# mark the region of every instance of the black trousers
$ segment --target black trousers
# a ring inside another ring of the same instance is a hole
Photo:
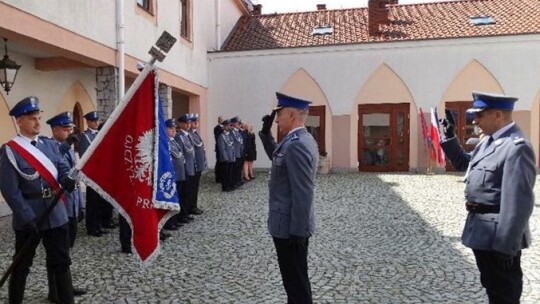
[[[131,234],[132,232],[130,227],[128,223],[122,215],[120,213],[119,218],[119,237],[122,250],[123,251],[130,251],[131,249]]]
[[[200,186],[201,174],[202,172],[199,171],[195,173],[194,180],[193,196],[192,198],[193,202],[192,211],[196,208],[198,208],[198,195]]]
[[[113,222],[113,206],[106,200],[102,197],[100,195],[100,203],[99,201],[100,209],[100,223],[101,227],[111,225]]]
[[[101,230],[101,209],[100,207],[102,198],[100,196],[96,191],[89,187],[86,187],[86,228],[88,233],[93,233],[97,231]]]
[[[273,239],[277,254],[279,266],[283,282],[283,284],[287,294],[287,304],[312,304],[312,294],[310,282],[308,275],[307,257],[308,253],[309,239],[307,239],[305,250],[298,252],[291,251],[289,247],[289,240],[275,237]]]
[[[220,178],[222,186],[222,191],[229,191],[234,189],[233,171],[234,163],[230,162],[221,162],[220,165]]]
[[[241,185],[243,182],[242,174],[243,168],[244,158],[236,158],[236,160],[234,164],[234,185],[237,186]]]
[[[480,271],[480,276],[482,285],[486,290],[490,304],[507,304],[519,303],[522,292],[523,280],[523,274],[520,263],[521,257],[521,252],[520,250],[515,258],[511,269],[503,269],[497,259],[496,252],[479,250],[473,250],[478,268]]]
[[[184,195],[183,201],[184,205],[183,207],[181,203],[181,208],[184,208],[188,215],[194,209],[195,201],[196,177],[195,175],[191,176],[186,175],[186,179],[184,182],[184,190],[183,197]]]
[[[73,248],[76,240],[78,225],[78,219],[76,218],[69,218],[68,226],[69,234],[69,242],[70,248]]]

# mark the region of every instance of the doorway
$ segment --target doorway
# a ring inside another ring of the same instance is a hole
[[[409,112],[410,106],[407,102],[398,104],[384,104],[362,105],[358,105],[358,167],[360,171],[374,172],[409,171]]]

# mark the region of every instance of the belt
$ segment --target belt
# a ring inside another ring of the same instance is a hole
[[[54,197],[55,193],[55,191],[51,188],[43,188],[42,191],[42,193],[28,194],[22,196],[27,199],[48,199]]]
[[[483,204],[472,202],[466,202],[465,206],[467,211],[471,212],[472,213],[478,213],[482,214],[489,213],[493,213],[498,214],[500,211],[500,205],[491,205]]]

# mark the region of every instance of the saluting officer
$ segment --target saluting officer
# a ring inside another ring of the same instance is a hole
[[[195,156],[196,168],[193,195],[194,204],[192,209],[190,210],[190,214],[200,215],[204,212],[198,207],[198,194],[200,186],[201,173],[207,169],[207,162],[205,148],[204,143],[197,130],[199,123],[199,115],[196,113],[192,113],[190,121],[191,121],[190,128],[189,132],[194,146],[195,152]]]
[[[456,170],[467,171],[465,181],[465,197],[468,214],[462,237],[462,243],[473,250],[479,271],[482,285],[486,290],[490,303],[519,303],[522,291],[521,250],[530,246],[531,240],[528,222],[533,210],[534,202],[533,189],[536,177],[535,158],[533,148],[522,132],[512,119],[512,111],[517,98],[497,94],[473,92],[473,108],[466,111],[475,115],[473,122],[485,136],[471,153],[465,153],[454,134],[455,124],[450,110],[446,110],[446,118],[441,121],[446,139],[441,141],[442,148]]]
[[[73,293],[70,266],[68,215],[65,204],[59,201],[49,214],[46,213],[61,185],[69,193],[75,189],[75,181],[68,176],[70,169],[64,158],[62,158],[56,142],[50,138],[39,136],[41,126],[40,121],[41,117],[38,97],[27,97],[16,104],[11,110],[9,114],[15,118],[20,133],[0,148],[0,191],[13,212],[12,226],[15,231],[15,249],[18,254],[24,244],[30,242],[29,250],[25,252],[19,264],[14,268],[9,281],[9,303],[23,303],[26,280],[30,270],[37,247],[42,239],[46,254],[46,265],[54,274],[54,280],[58,289],[57,294],[59,303],[73,303]]]
[[[314,195],[315,179],[319,155],[316,141],[305,127],[310,102],[305,100],[285,95],[277,92],[278,104],[271,115],[266,115],[263,119],[264,123],[259,135],[262,141],[266,152],[272,163],[269,185],[269,207],[268,228],[274,242],[283,283],[288,299],[287,303],[312,303],[312,295],[307,262],[309,239],[314,232],[314,206],[313,201]],[[270,131],[274,118],[277,114],[276,122],[284,137],[280,143],[276,143]]]
[[[215,144],[216,160],[216,164],[214,170],[216,183],[221,183],[220,177],[222,174],[220,173],[222,162],[219,158],[218,143],[218,137],[220,136],[224,129],[222,123],[224,120],[222,116],[219,116],[217,120],[218,124],[214,127],[213,133],[214,133]]]
[[[70,169],[74,168],[77,162],[76,155],[71,146],[79,140],[76,133],[72,133],[74,125],[72,120],[72,116],[71,112],[63,112],[53,117],[45,122],[51,126],[53,138],[56,142],[62,156],[69,165]],[[82,203],[81,191],[77,184],[73,192],[65,194],[65,203],[68,216],[69,236],[70,248],[74,248],[77,232],[77,224],[84,214],[84,207]],[[57,294],[57,290],[52,269],[47,266],[47,272],[49,288],[49,293],[48,297],[49,301],[55,303],[59,302]],[[87,293],[85,289],[73,287],[74,296],[79,296]]]
[[[101,229],[101,198],[95,190],[88,186],[86,188],[86,224],[87,234],[91,236],[100,237],[107,232]],[[97,135],[99,123],[99,116],[97,111],[93,111],[86,113],[83,117],[85,118],[88,128],[80,134],[78,149],[79,156],[82,157]]]
[[[194,219],[189,213],[192,209],[194,205],[194,198],[193,189],[195,189],[195,176],[196,172],[195,149],[189,133],[190,125],[190,116],[187,114],[182,114],[177,120],[177,133],[175,137],[175,140],[181,148],[185,161],[185,171],[186,175],[185,186],[186,191],[181,198],[181,209],[179,223],[186,223]]]

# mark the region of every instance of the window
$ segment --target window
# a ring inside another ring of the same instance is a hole
[[[153,0],[135,0],[137,1],[137,5],[141,8],[150,13],[152,13],[152,5],[151,1]]]
[[[183,38],[190,40],[191,32],[191,23],[190,4],[190,0],[180,0],[181,4],[181,8],[180,33]]]
[[[330,25],[326,25],[324,26],[320,26],[314,27],[312,34],[313,35],[329,35],[333,34],[333,29]]]
[[[494,19],[490,16],[471,16],[470,18],[470,22],[474,25],[476,26],[487,25],[495,24],[496,23]]]

